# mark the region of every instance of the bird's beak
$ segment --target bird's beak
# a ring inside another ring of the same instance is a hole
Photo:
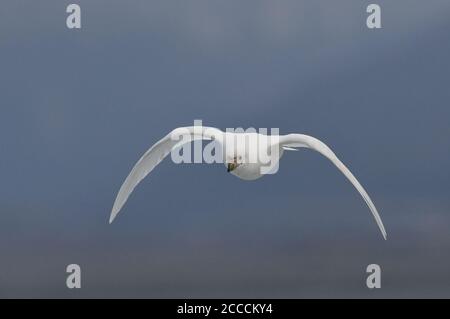
[[[227,170],[227,172],[230,172],[234,170],[237,166],[237,164],[235,163],[228,163]]]

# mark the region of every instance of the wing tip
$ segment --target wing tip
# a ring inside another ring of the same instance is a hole
[[[118,195],[115,201],[111,210],[110,216],[109,219],[109,224],[111,224],[115,219],[119,213],[123,206],[123,202],[122,202],[118,200],[119,196],[120,195]]]
[[[378,225],[384,240],[387,240],[387,233],[382,222],[381,221],[381,217],[379,221],[377,219],[377,223]]]
[[[111,212],[109,219],[109,224],[113,224],[112,223],[116,217],[118,212],[118,210],[117,212],[114,206],[113,209]]]

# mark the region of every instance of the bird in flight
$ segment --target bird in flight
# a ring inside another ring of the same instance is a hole
[[[387,235],[379,213],[366,191],[346,166],[341,162],[330,148],[318,139],[304,134],[272,135],[266,135],[253,132],[249,133],[243,132],[224,132],[216,128],[202,126],[178,127],[157,142],[148,150],[144,154],[134,166],[122,185],[115,200],[110,216],[109,222],[112,223],[134,189],[139,183],[145,177],[172,151],[179,148],[188,143],[200,140],[213,140],[222,150],[220,156],[228,172],[244,180],[255,180],[267,174],[275,173],[279,161],[285,151],[295,151],[301,148],[307,148],[318,152],[327,158],[339,169],[358,191],[369,208],[385,240]]]

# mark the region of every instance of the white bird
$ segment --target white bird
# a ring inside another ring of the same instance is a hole
[[[227,166],[227,171],[244,180],[255,180],[270,172],[267,172],[267,159],[263,162],[260,156],[255,156],[255,152],[259,152],[262,147],[270,159],[272,168],[277,165],[285,150],[297,150],[297,148],[308,148],[318,152],[327,158],[339,169],[358,191],[368,206],[384,238],[387,236],[384,226],[376,208],[366,191],[350,171],[337,157],[330,148],[318,139],[304,134],[272,135],[264,135],[256,133],[236,133],[224,132],[216,128],[200,126],[190,126],[177,128],[153,145],[137,162],[122,185],[115,200],[110,216],[109,222],[112,223],[134,189],[171,151],[180,147],[187,143],[197,140],[213,140],[221,146],[223,150],[222,156],[223,162]],[[260,147],[248,147],[249,141],[254,146],[256,140],[260,141]],[[266,167],[266,173],[263,172]],[[256,159],[256,161],[248,158]]]

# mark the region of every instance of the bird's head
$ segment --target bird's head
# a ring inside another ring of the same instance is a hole
[[[239,166],[242,164],[242,158],[244,158],[240,155],[236,155],[227,162],[227,172],[230,172],[234,170]]]

